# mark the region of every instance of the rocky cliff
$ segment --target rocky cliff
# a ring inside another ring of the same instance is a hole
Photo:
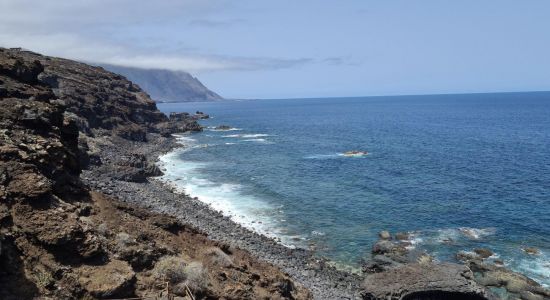
[[[179,115],[169,119],[157,110],[153,101],[139,87],[122,77],[99,68],[63,59],[53,58],[15,49],[0,49],[0,299],[88,299],[137,297],[144,299],[213,299],[221,298],[234,299],[248,298],[309,299],[308,292],[275,267],[258,261],[242,250],[209,240],[203,233],[170,217],[125,204],[109,192],[98,192],[81,179],[82,168],[90,164],[100,173],[114,174],[124,181],[140,182],[160,172],[145,157],[134,151],[150,143],[143,142],[150,138],[160,141],[170,141],[162,136],[177,132],[201,129],[192,115]],[[103,149],[116,149],[115,155]]]
[[[223,98],[206,87],[195,77],[186,72],[180,71],[174,71],[159,69],[144,69],[110,65],[102,65],[105,69],[124,76],[138,84],[157,101],[164,102],[179,102],[202,101],[211,101],[222,100]]]

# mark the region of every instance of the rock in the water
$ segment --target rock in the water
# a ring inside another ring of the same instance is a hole
[[[125,297],[131,295],[135,281],[135,274],[130,266],[126,262],[114,260],[103,266],[84,266],[78,270],[79,276],[79,281],[86,291],[95,297],[100,298]]]
[[[519,293],[523,291],[532,291],[540,288],[540,285],[536,282],[521,274],[502,268],[497,269],[485,272],[482,277],[476,279],[477,282],[485,286],[505,287],[508,292],[515,293]]]
[[[532,255],[536,255],[540,254],[540,252],[537,248],[533,247],[526,247],[522,248],[523,251],[528,254]]]
[[[197,111],[196,110],[195,116],[196,118],[201,119],[208,119],[209,117],[209,115],[204,113],[205,112]]]
[[[232,129],[232,127],[227,125],[220,125],[214,128],[217,130],[228,130]]]
[[[420,299],[496,299],[487,289],[479,285],[474,281],[472,272],[465,266],[451,263],[435,264],[408,264],[404,266],[379,273],[368,275],[363,284],[363,299],[375,300]]]
[[[484,248],[478,248],[473,251],[480,256],[480,257],[484,259],[489,257],[493,255],[494,254],[490,249]]]
[[[398,232],[400,233],[396,233],[395,236],[396,239],[401,241],[405,241],[409,240],[410,236],[410,234],[406,232]]]
[[[380,239],[385,240],[390,240],[392,239],[391,234],[387,231],[381,231],[379,234]]]

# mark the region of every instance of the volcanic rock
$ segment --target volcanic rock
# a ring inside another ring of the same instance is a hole
[[[466,266],[448,263],[442,264],[433,264],[410,264],[384,272],[368,275],[363,284],[364,291],[363,299],[373,300],[378,299],[383,300],[396,299],[497,299],[482,286],[478,285],[473,279],[473,274]]]

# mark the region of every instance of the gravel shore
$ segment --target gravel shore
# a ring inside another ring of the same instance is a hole
[[[81,179],[93,188],[120,199],[121,201],[157,212],[168,214],[178,218],[181,222],[189,224],[204,232],[211,238],[248,251],[253,255],[280,268],[311,291],[315,299],[361,299],[359,286],[362,278],[358,275],[338,270],[331,266],[326,259],[315,256],[312,251],[301,249],[291,249],[280,244],[272,239],[249,230],[238,224],[196,199],[178,192],[172,187],[155,178],[150,178],[144,182],[133,182],[117,180],[117,174],[104,166],[115,165],[119,163],[120,159],[130,153],[137,153],[145,155],[151,162],[156,161],[160,155],[182,146],[176,142],[175,138],[164,138],[157,135],[151,135],[148,142],[133,142],[122,139],[99,145],[101,159],[103,167],[92,166],[89,170],[82,171]]]

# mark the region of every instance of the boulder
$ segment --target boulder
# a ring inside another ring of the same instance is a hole
[[[381,231],[379,234],[380,239],[385,240],[390,240],[392,239],[391,234],[387,231]]]
[[[9,183],[7,184],[6,191],[9,195],[16,197],[28,199],[34,199],[49,195],[52,191],[52,184],[50,180],[35,170],[31,167],[20,164],[18,163],[19,169],[12,169],[11,171]]]
[[[493,255],[494,254],[490,249],[484,248],[478,248],[473,251],[480,256],[480,257],[484,259],[489,257]]]

